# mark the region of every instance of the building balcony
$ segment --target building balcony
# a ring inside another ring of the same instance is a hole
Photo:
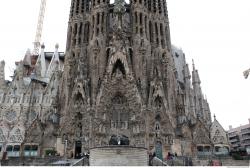
[[[246,140],[250,139],[250,135],[245,136],[247,135],[243,136],[242,135],[242,140]]]
[[[239,139],[235,138],[230,140],[229,138],[229,141],[230,143],[239,142]]]
[[[230,138],[237,137],[239,135],[235,133],[229,133],[228,136]]]
[[[243,130],[241,130],[241,134],[248,134],[249,133],[250,135],[250,127],[249,129]]]
[[[243,142],[242,145],[246,146],[250,146],[250,141],[245,141],[247,142]]]
[[[236,143],[231,145],[233,148],[240,147],[241,146],[240,143]]]

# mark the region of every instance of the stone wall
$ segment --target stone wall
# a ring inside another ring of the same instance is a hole
[[[62,159],[62,157],[46,157],[48,158],[44,157],[46,158],[11,158],[7,159],[9,160],[1,161],[1,165],[4,166],[47,166],[54,162]]]
[[[145,148],[141,148],[124,146],[112,146],[110,147],[106,147],[94,148],[90,150],[90,165],[93,166],[147,166],[148,164],[148,158],[147,151]]]
[[[234,160],[231,158],[226,158],[224,159],[212,159],[215,160],[220,160],[222,164],[222,166],[250,166],[250,161],[248,160]],[[196,166],[208,166],[209,160],[210,159],[194,159],[193,161],[193,165]]]

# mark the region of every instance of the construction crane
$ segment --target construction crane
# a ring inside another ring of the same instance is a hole
[[[34,44],[33,55],[37,55],[39,54],[39,50],[41,45],[41,39],[43,27],[44,18],[45,14],[46,4],[47,0],[41,0],[40,9],[39,13],[38,22],[37,26],[35,39]]]

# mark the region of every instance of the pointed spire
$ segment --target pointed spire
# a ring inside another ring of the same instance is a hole
[[[46,68],[45,55],[44,48],[45,50],[45,46],[43,43],[41,46],[41,52],[37,60],[36,67],[35,65],[36,69],[36,76],[39,77],[44,78],[46,74]]]
[[[193,71],[195,71],[195,66],[194,59],[192,59]]]
[[[193,64],[193,69],[192,76],[192,80],[193,84],[200,84],[201,83],[199,75],[198,70],[196,70],[194,60],[192,60]]]
[[[52,58],[48,68],[46,77],[50,78],[54,71],[59,70],[60,70],[60,65],[59,54],[58,50],[59,48],[59,44],[56,44],[55,47],[55,51]]]
[[[184,77],[190,79],[191,77],[191,76],[188,64],[186,64],[184,68]]]
[[[0,89],[3,85],[4,87],[5,79],[5,61],[1,61],[0,64]]]
[[[31,66],[31,50],[29,49],[27,49],[25,56],[23,60],[23,64],[26,66]]]
[[[214,113],[214,122],[216,119],[216,115]]]

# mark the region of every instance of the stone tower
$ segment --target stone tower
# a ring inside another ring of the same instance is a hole
[[[0,63],[0,87],[3,87],[5,84],[5,63],[6,62],[2,61]]]
[[[61,122],[60,129],[63,141],[67,139],[68,145],[68,151],[74,151],[74,153],[94,147],[110,145],[111,136],[128,137],[130,145],[144,147],[150,150],[167,152],[171,150],[174,144],[180,142],[174,140],[179,138],[176,134],[178,115],[186,115],[180,111],[184,105],[177,93],[177,87],[176,73],[174,61],[172,54],[167,6],[165,0],[131,0],[129,4],[122,0],[116,0],[112,5],[109,0],[72,0],[68,29],[66,53],[63,75],[59,94]]]
[[[176,82],[174,74],[174,65],[171,53],[171,47],[169,25],[166,4],[166,0],[153,0],[147,1],[137,0],[133,0],[128,4],[122,0],[116,0],[114,4],[110,4],[109,0],[72,0],[68,31],[67,45],[63,79],[61,85],[60,99],[62,106],[61,110],[62,120],[62,132],[63,138],[67,138],[69,143],[69,148],[74,148],[75,141],[81,143],[85,151],[92,147],[108,145],[111,137],[116,135],[129,137],[130,145],[140,146],[152,149],[157,145],[164,146],[164,149],[170,150],[173,142],[174,132],[176,125],[175,95]]]

